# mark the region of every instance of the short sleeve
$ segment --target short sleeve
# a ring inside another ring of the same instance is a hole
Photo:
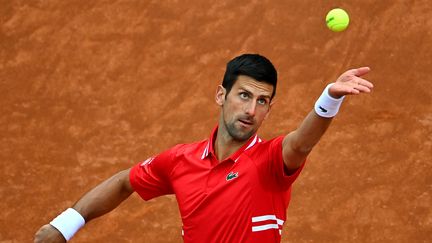
[[[129,175],[130,182],[134,190],[140,195],[142,199],[147,200],[160,196],[173,193],[170,181],[169,175],[171,171],[173,163],[173,159],[174,147],[154,157],[149,158],[144,161],[139,163],[132,168]]]
[[[278,185],[280,185],[284,188],[288,188],[297,178],[301,172],[304,166],[305,162],[303,162],[301,166],[295,171],[288,175],[286,172],[287,171],[283,160],[282,149],[282,143],[285,136],[281,136],[273,139],[269,141],[268,149],[269,161],[268,160],[270,173],[275,176]]]

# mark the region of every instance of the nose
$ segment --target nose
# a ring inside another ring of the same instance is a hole
[[[256,102],[252,100],[246,104],[245,107],[245,113],[250,116],[253,117],[255,115],[256,109]]]

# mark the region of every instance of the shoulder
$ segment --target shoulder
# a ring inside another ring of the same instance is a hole
[[[174,158],[187,154],[199,154],[203,153],[206,148],[208,144],[209,139],[205,139],[205,140],[198,141],[190,143],[178,144],[171,148],[170,150],[173,157]]]
[[[160,153],[148,158],[144,161],[140,162],[136,167],[148,171],[150,170],[158,174],[168,176],[175,167],[179,164],[182,159],[182,157],[188,154],[195,153],[200,150],[204,150],[205,144],[205,140],[203,141],[185,144],[178,144],[168,149],[167,149]]]
[[[278,136],[269,140],[265,140],[259,139],[256,144],[249,149],[250,153],[260,153],[271,150],[278,149],[282,149],[282,145],[284,137],[285,136]]]
[[[253,161],[258,164],[262,164],[263,163],[265,164],[270,161],[277,161],[281,160],[282,156],[282,144],[284,136],[279,136],[268,140],[258,140],[258,142],[253,146],[245,151],[245,154]]]

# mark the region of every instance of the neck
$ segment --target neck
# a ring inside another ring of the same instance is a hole
[[[247,140],[243,141],[240,141],[234,140],[228,132],[223,122],[223,120],[221,120],[218,127],[217,136],[214,144],[215,154],[219,161],[222,161],[227,158],[235,152],[247,142]]]

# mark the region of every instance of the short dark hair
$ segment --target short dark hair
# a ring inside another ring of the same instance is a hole
[[[233,59],[227,63],[226,71],[223,79],[222,86],[226,89],[228,94],[237,80],[239,75],[243,75],[251,77],[258,81],[267,83],[272,85],[274,89],[272,94],[271,99],[275,96],[277,83],[277,72],[275,68],[271,62],[265,57],[258,54],[243,54]]]

